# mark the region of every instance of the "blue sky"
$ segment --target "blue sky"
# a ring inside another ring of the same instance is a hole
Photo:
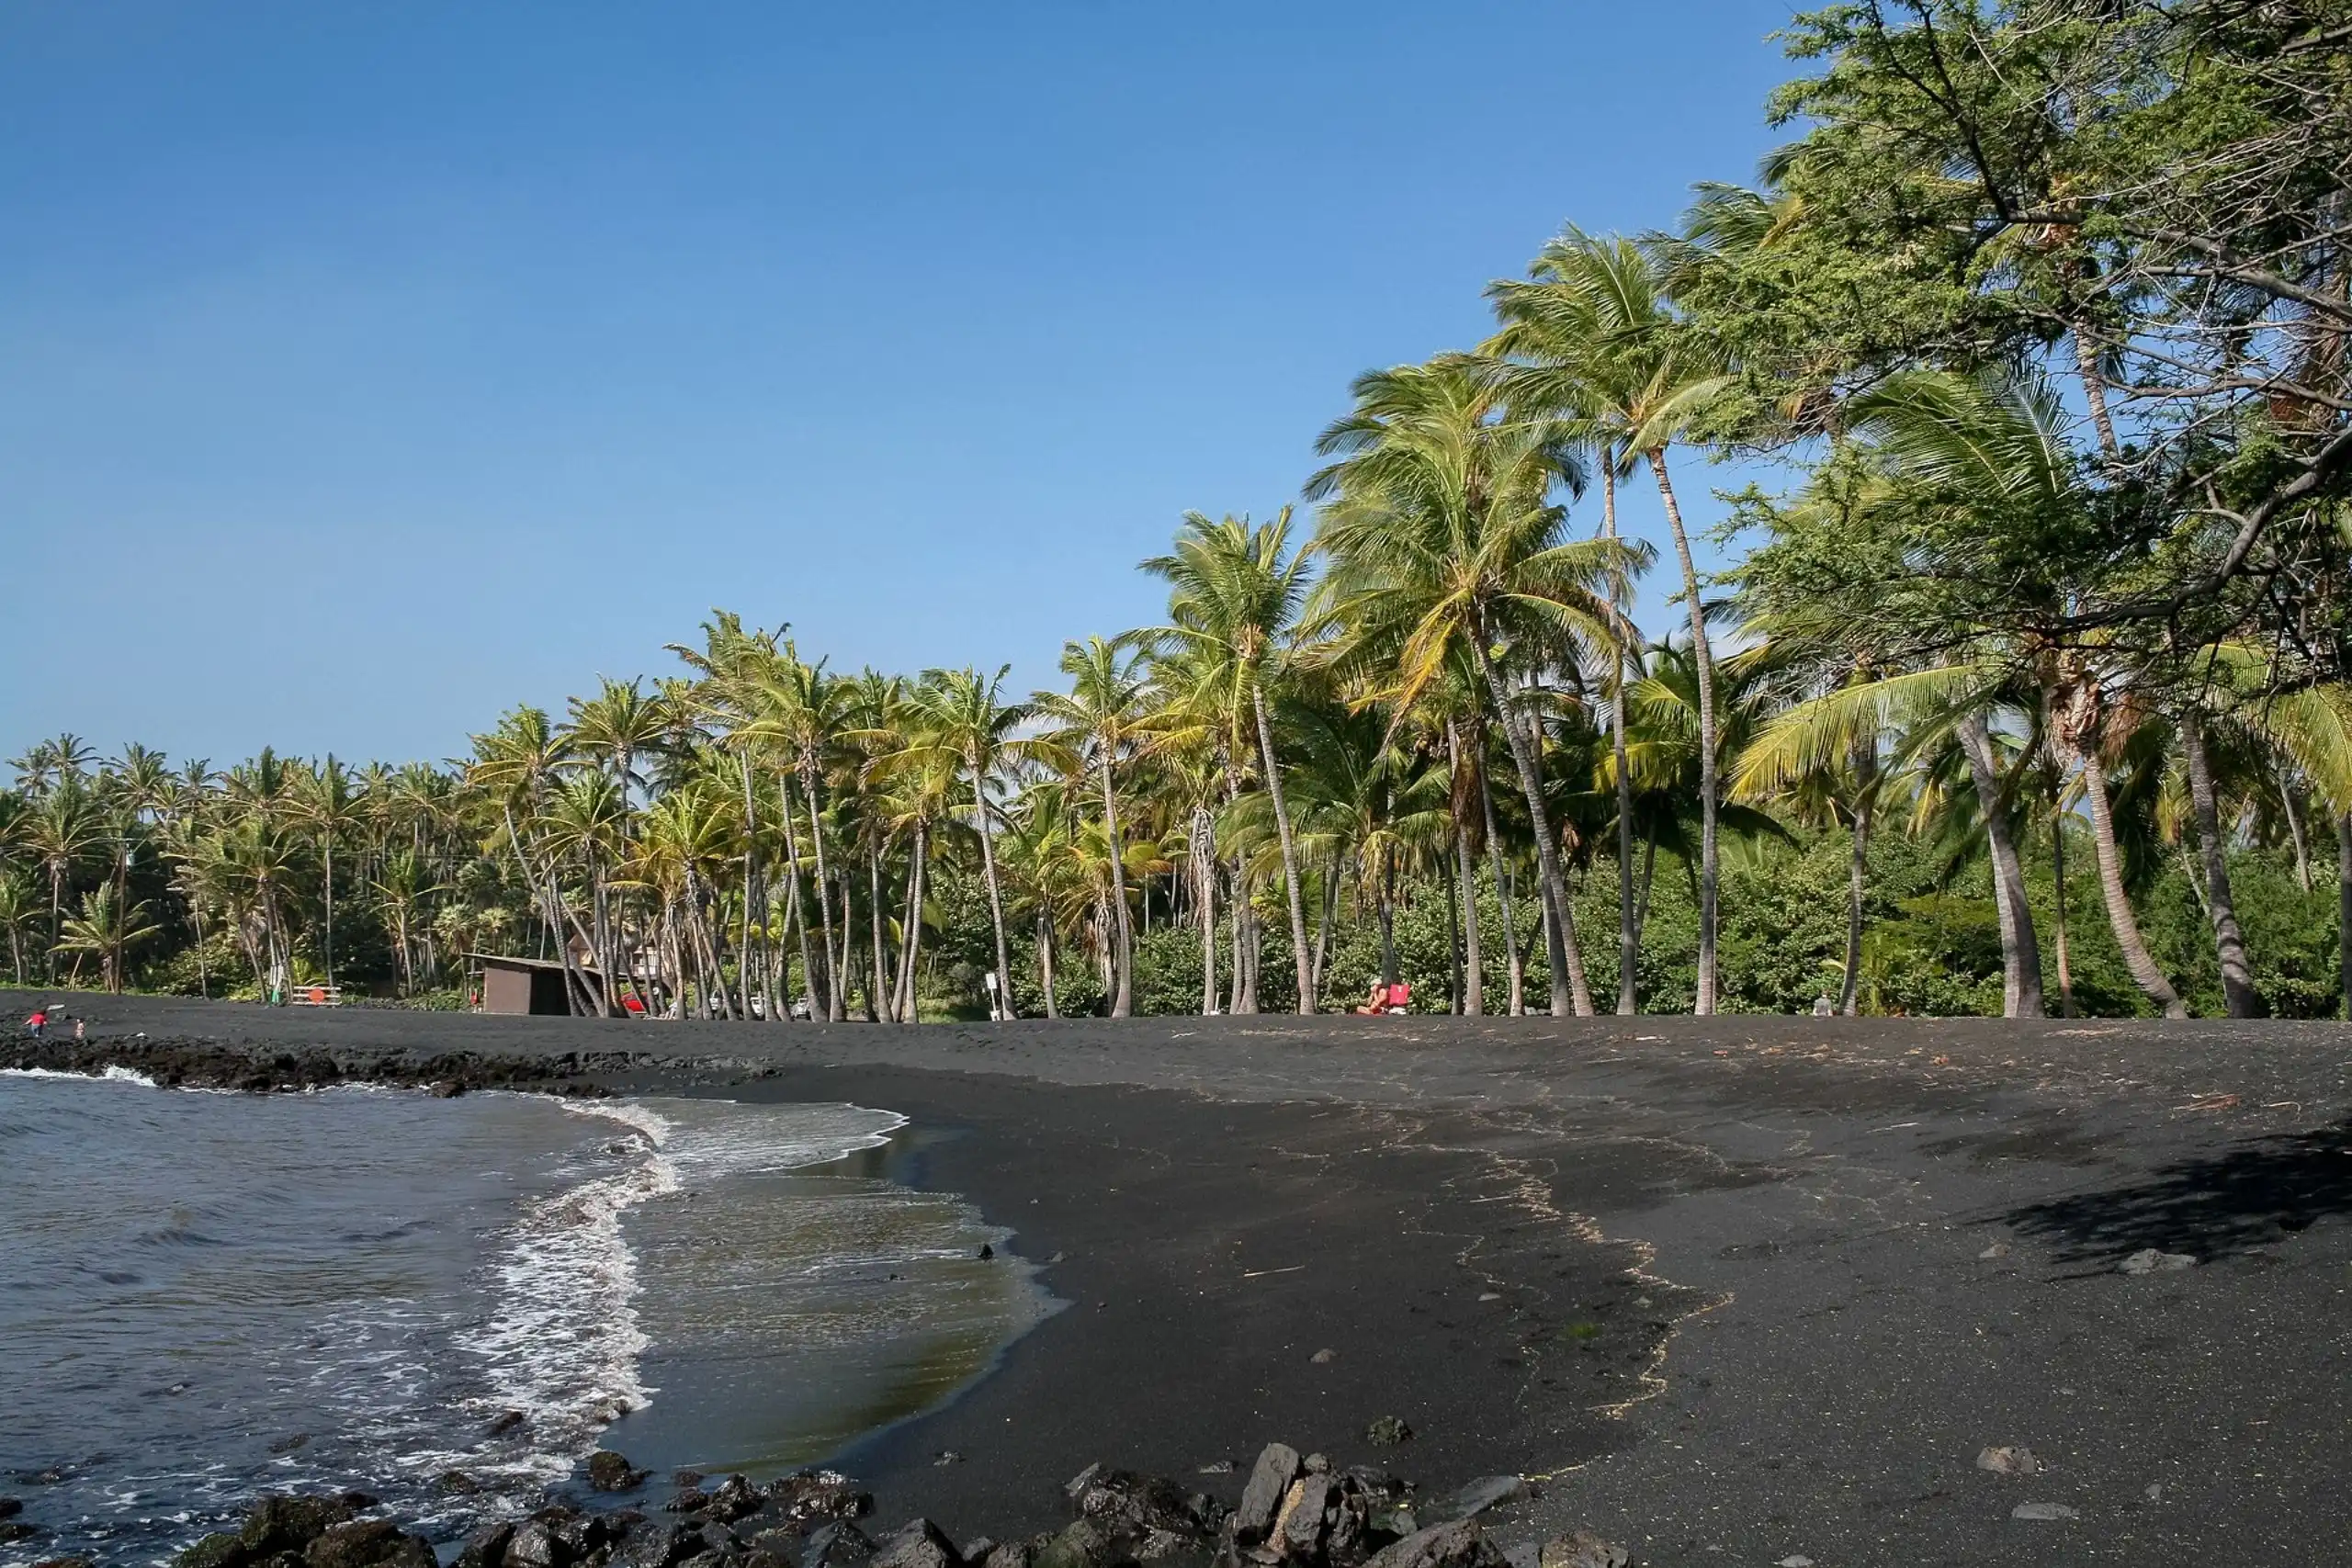
[[[598,676],[674,671],[663,650],[721,604],[848,667],[1010,662],[1024,685],[1047,682],[1063,640],[1153,620],[1155,586],[1134,570],[1191,508],[1269,514],[1295,495],[1355,372],[1472,343],[1487,326],[1480,287],[1515,271],[1564,220],[1631,231],[1672,221],[1696,179],[1747,177],[1772,139],[1759,105],[1790,69],[1768,37],[1790,14],[1781,0],[1204,4],[611,5],[8,4],[0,2],[0,548],[17,632],[0,697],[0,756],[67,728],[110,752],[130,739],[223,762],[257,750],[438,759],[518,700],[556,706]],[[1694,514],[1731,475],[1691,464],[1679,487]],[[1656,503],[1634,486],[1628,523],[1653,527]]]

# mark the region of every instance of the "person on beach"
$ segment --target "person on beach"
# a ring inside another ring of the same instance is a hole
[[[1359,1016],[1377,1016],[1406,1012],[1409,1002],[1410,991],[1408,987],[1400,982],[1394,984],[1382,980],[1374,980],[1367,1004],[1352,1010],[1353,1014]]]
[[[45,1007],[37,1007],[27,1018],[26,1026],[28,1036],[35,1039],[42,1038],[49,1020],[49,1010]]]

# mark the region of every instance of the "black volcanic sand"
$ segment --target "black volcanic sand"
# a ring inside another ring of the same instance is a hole
[[[842,1456],[878,1491],[885,1523],[920,1509],[965,1535],[1053,1523],[1062,1480],[1093,1459],[1182,1477],[1274,1438],[1387,1465],[1432,1487],[1505,1470],[1550,1479],[1494,1527],[1506,1542],[1589,1524],[1648,1562],[1875,1563],[2352,1562],[2352,1034],[2338,1025],[1792,1020],[1175,1020],[905,1029],[491,1019],[351,1010],[332,1013],[78,996],[92,1029],[80,1063],[166,1064],[188,1080],[310,1082],[321,1075],[858,1101],[890,1107],[950,1135],[922,1141],[908,1178],[969,1195],[1069,1303],[960,1399]],[[2023,1443],[2046,1467],[2030,1477],[1979,1471],[1980,1448]],[[2145,1247],[2197,1258],[2194,1268],[2133,1278],[2116,1265]],[[1418,1432],[1401,1450],[1370,1450],[1363,1424],[1394,1414]],[[2063,1504],[2073,1519],[2015,1520],[2020,1503]]]

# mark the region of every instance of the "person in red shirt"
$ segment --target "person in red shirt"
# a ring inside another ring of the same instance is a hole
[[[38,1039],[43,1036],[48,1021],[48,1010],[44,1008],[37,1008],[27,1019],[26,1023],[28,1033],[32,1037]]]

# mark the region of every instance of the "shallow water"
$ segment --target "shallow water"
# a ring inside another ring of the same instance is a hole
[[[89,1549],[107,1561],[152,1561],[230,1517],[257,1491],[359,1485],[438,1535],[533,1506],[602,1442],[644,1464],[772,1472],[811,1461],[959,1388],[1051,1305],[1022,1265],[978,1260],[981,1245],[1003,1240],[953,1195],[918,1193],[887,1179],[891,1144],[913,1135],[894,1113],[847,1105],[750,1105],[684,1098],[579,1102],[494,1092],[446,1100],[365,1088],[273,1096],[158,1091],[142,1084],[0,1072],[0,1474],[48,1535],[0,1548],[0,1564]],[[484,1490],[456,1495],[438,1478],[461,1470]]]

